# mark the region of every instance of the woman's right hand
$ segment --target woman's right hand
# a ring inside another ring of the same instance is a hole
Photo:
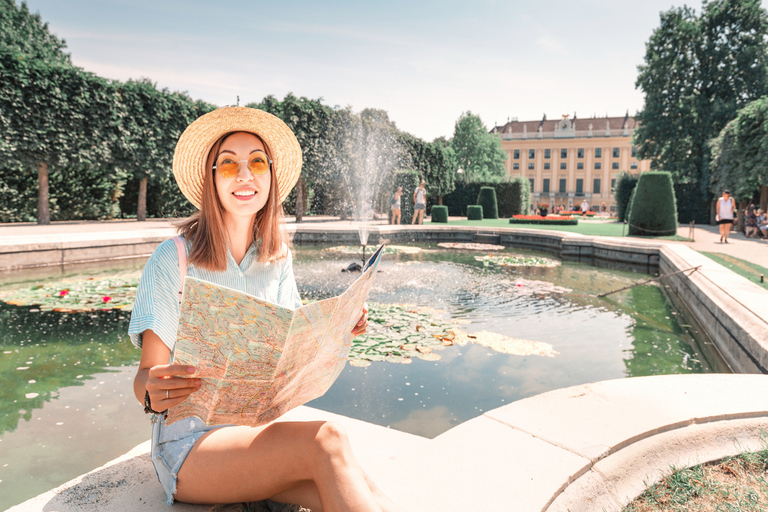
[[[186,400],[191,394],[200,389],[201,379],[188,377],[195,372],[196,368],[186,365],[166,365],[156,365],[149,368],[146,383],[146,389],[149,393],[152,408],[156,411],[164,411]]]

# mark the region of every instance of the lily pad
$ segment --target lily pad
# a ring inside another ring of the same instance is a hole
[[[139,281],[139,274],[128,275],[97,279],[63,280],[53,282],[46,284],[4,292],[0,296],[0,300],[12,305],[23,306],[38,306],[40,311],[53,311],[71,313],[89,312],[104,310],[120,310],[131,311]]]
[[[547,258],[522,255],[497,255],[489,254],[484,256],[476,256],[475,260],[482,262],[484,266],[494,265],[503,267],[508,266],[518,267],[522,266],[531,267],[554,267],[560,265],[560,261]]]

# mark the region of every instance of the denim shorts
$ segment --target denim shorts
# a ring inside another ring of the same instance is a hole
[[[175,497],[178,473],[189,452],[203,435],[212,430],[231,425],[206,426],[204,422],[196,417],[185,418],[166,427],[163,415],[152,415],[152,430],[151,459],[158,478],[166,493],[168,505],[172,505]]]
[[[414,210],[418,211],[421,210],[425,210],[426,206],[425,204],[421,203],[416,203],[414,206]]]

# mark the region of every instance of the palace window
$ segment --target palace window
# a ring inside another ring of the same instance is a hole
[[[528,170],[534,170],[534,163],[528,163]]]
[[[601,179],[596,177],[593,181],[593,194],[600,194],[601,192]]]
[[[585,149],[581,148],[577,150],[577,157],[580,158],[584,158],[584,150]]]
[[[617,162],[612,162],[612,169],[614,170],[618,170],[619,168],[619,163]]]
[[[545,149],[544,152],[544,157],[545,159],[549,159],[551,156],[551,150],[549,149]]]
[[[530,186],[530,190],[533,191],[534,191],[534,178],[529,178]]]
[[[576,196],[583,196],[584,194],[584,179],[580,178],[576,178]]]
[[[550,164],[551,163],[548,162],[544,163],[544,170],[550,170]]]
[[[634,170],[638,169],[638,162],[631,162],[630,167],[630,168]]]
[[[567,182],[565,178],[560,178],[559,181],[559,190],[558,190],[560,194],[565,194],[566,192],[566,184]]]
[[[601,168],[601,162],[595,162],[594,167],[595,170],[600,170]]]
[[[550,180],[549,178],[545,178],[544,177],[542,186],[543,184],[542,192],[545,193],[549,193],[550,191]]]
[[[595,148],[595,158],[602,158],[602,148]]]
[[[520,150],[516,149],[515,149],[513,153],[513,158],[515,159],[519,159],[520,157]]]
[[[619,158],[620,156],[620,148],[613,148],[612,153],[613,158]]]
[[[633,146],[632,145],[631,152],[631,156],[632,158],[636,158],[637,153],[638,149],[637,147]]]
[[[533,149],[529,149],[528,152],[528,158],[530,159],[534,159],[535,157],[535,150]]]
[[[519,163],[513,163],[513,170],[519,170]]]
[[[562,148],[560,152],[560,158],[564,159],[567,158],[567,154],[568,150],[566,148]]]
[[[584,163],[582,162],[578,162],[577,165],[577,170],[583,170],[584,168]]]
[[[561,162],[560,165],[560,169],[562,170],[566,170],[567,168],[567,164],[565,162]]]

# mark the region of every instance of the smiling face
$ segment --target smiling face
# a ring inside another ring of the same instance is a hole
[[[239,217],[243,216],[252,218],[264,207],[268,200],[271,183],[271,171],[261,175],[254,175],[247,166],[247,162],[254,152],[266,152],[266,148],[261,140],[253,134],[244,132],[237,132],[226,138],[221,145],[216,156],[217,160],[221,155],[229,155],[235,160],[240,162],[238,172],[233,178],[224,178],[218,171],[214,171],[214,179],[217,195],[224,211],[225,222],[230,217]]]

